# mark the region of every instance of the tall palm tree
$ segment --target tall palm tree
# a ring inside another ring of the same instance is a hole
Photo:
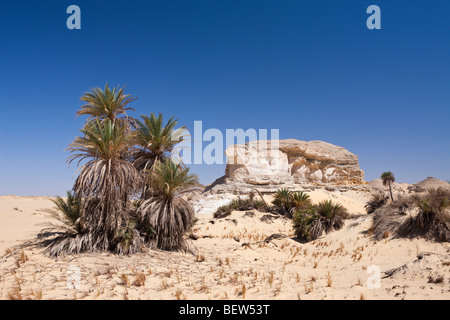
[[[395,182],[395,178],[393,173],[391,171],[387,171],[382,173],[381,178],[384,186],[388,186],[389,188],[391,200],[394,201],[392,190],[392,183]]]
[[[126,106],[138,98],[136,98],[124,93],[124,87],[122,88],[117,87],[111,88],[106,84],[104,89],[98,88],[93,88],[90,92],[86,92],[81,98],[81,101],[86,102],[77,113],[77,117],[83,115],[89,115],[87,121],[97,118],[103,121],[107,119],[113,122],[122,122],[130,124],[133,124],[133,119],[127,115],[127,111],[135,111],[130,107]]]
[[[175,147],[185,137],[186,129],[186,125],[176,130],[175,128],[178,122],[179,121],[172,116],[164,125],[162,113],[157,116],[152,112],[150,116],[142,115],[140,120],[136,120],[136,129],[134,133],[134,141],[138,148],[135,155],[135,159],[134,163],[140,171],[151,168],[156,161],[161,161],[170,156]]]
[[[86,124],[81,131],[84,136],[75,139],[68,149],[73,154],[68,158],[69,165],[76,159],[80,163],[86,161],[80,168],[80,173],[75,182],[73,189],[75,196],[84,199],[84,208],[83,223],[87,226],[90,240],[89,249],[112,250],[119,250],[121,237],[129,224],[129,216],[130,198],[139,191],[141,184],[141,177],[133,165],[126,161],[131,145],[131,135],[124,125],[106,119],[102,122],[97,119]]]
[[[151,198],[143,202],[139,210],[140,214],[140,229],[145,232],[150,229],[154,230],[156,234],[156,242],[157,248],[170,251],[186,249],[183,239],[183,235],[192,226],[195,213],[194,209],[191,204],[182,197],[185,193],[195,190],[199,184],[197,176],[189,173],[189,169],[173,162],[169,159],[155,163],[153,170],[147,171],[149,181],[150,180],[155,192]]]

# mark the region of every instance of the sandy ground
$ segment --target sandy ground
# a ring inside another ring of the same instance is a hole
[[[192,242],[198,250],[197,255],[156,251],[130,256],[118,256],[110,254],[86,254],[62,258],[57,260],[44,256],[40,249],[21,248],[19,244],[34,237],[47,219],[42,209],[54,206],[48,198],[16,197],[0,197],[0,279],[0,299],[240,299],[303,299],[450,299],[450,245],[422,240],[388,239],[376,242],[366,234],[371,224],[371,217],[364,214],[364,205],[368,195],[356,192],[336,193],[315,191],[310,194],[314,202],[329,198],[341,202],[354,214],[360,216],[347,221],[344,229],[329,234],[312,243],[300,243],[293,236],[292,221],[258,212],[235,212],[224,219],[215,219],[207,214],[199,216],[193,230],[198,239]]]

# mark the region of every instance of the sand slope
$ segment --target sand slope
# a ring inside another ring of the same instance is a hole
[[[5,196],[0,196],[0,252],[2,252],[13,243],[17,243],[26,239],[30,239],[35,237],[37,232],[43,228],[40,224],[47,222],[46,215],[43,210],[54,206],[49,197],[27,197]]]
[[[343,229],[325,236],[317,241],[305,244],[299,242],[293,237],[292,222],[281,217],[275,217],[259,212],[236,212],[223,219],[215,219],[209,214],[200,216],[192,231],[199,239],[191,242],[199,249],[197,255],[156,251],[127,257],[105,254],[88,254],[67,257],[56,260],[44,256],[39,249],[13,247],[19,239],[27,239],[41,227],[34,225],[45,220],[45,215],[35,210],[53,206],[48,199],[8,198],[0,197],[1,236],[0,299],[20,298],[27,299],[362,299],[450,299],[450,270],[449,245],[430,242],[423,240],[388,239],[377,242],[371,239],[366,232],[370,227],[372,217],[364,215],[348,221]],[[390,277],[380,280],[380,289],[368,289],[367,284],[376,270],[380,270],[383,278],[386,270],[391,272]],[[347,196],[354,204],[354,210],[363,208],[365,196],[338,194],[337,198],[344,201]],[[441,283],[429,283],[430,276],[434,279],[444,278]],[[311,196],[315,201],[325,195],[317,192]],[[433,252],[419,260],[416,256],[423,252]],[[12,248],[3,255],[5,248]],[[15,207],[24,212],[16,212]],[[401,267],[395,272],[390,270]]]

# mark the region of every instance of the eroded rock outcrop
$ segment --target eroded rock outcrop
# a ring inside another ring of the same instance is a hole
[[[353,189],[365,186],[364,173],[359,166],[358,156],[341,147],[320,141],[311,141],[309,142],[290,139],[286,140],[257,141],[239,145],[230,146],[226,151],[227,163],[225,175],[208,188],[220,193],[227,192],[238,194],[246,193],[255,188],[263,192],[273,192],[280,188],[286,187],[293,188],[299,187],[313,189],[317,187],[324,187],[331,190],[340,189]]]

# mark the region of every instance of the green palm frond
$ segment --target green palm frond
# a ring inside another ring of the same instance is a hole
[[[300,191],[298,192],[292,192],[290,196],[291,200],[291,206],[296,209],[300,209],[300,208],[308,206],[311,202],[310,196],[305,192],[304,191]]]
[[[93,88],[90,92],[86,92],[81,98],[80,100],[87,103],[77,112],[77,116],[88,115],[87,121],[89,121],[96,118],[102,121],[108,119],[114,122],[120,121],[124,122],[133,123],[133,119],[127,116],[127,111],[134,111],[132,107],[127,107],[130,103],[137,99],[128,94],[124,94],[125,87],[121,88],[117,87],[111,88],[106,84],[104,89],[98,88]]]
[[[150,116],[143,115],[140,120],[136,120],[136,129],[134,133],[134,142],[138,147],[135,157],[135,165],[140,170],[144,170],[150,168],[157,160],[163,160],[168,157],[175,148],[177,144],[181,142],[187,135],[187,131],[185,126],[175,129],[178,122],[173,116],[164,124],[162,114],[156,115],[151,112]]]
[[[330,219],[332,219],[337,216],[345,217],[348,215],[346,210],[342,205],[338,203],[334,203],[333,201],[329,200],[325,200],[317,204],[317,213],[325,218]]]
[[[382,173],[381,177],[384,186],[388,186],[391,183],[395,182],[395,179],[394,174],[390,171],[386,171]]]
[[[282,188],[277,190],[274,196],[274,201],[273,199],[272,203],[279,212],[281,214],[285,214],[290,212],[291,198],[292,191],[286,188]]]
[[[147,172],[147,177],[156,195],[169,199],[177,198],[186,193],[198,189],[199,185],[198,176],[194,174],[189,174],[189,168],[186,168],[179,163],[175,163],[169,159],[155,163],[153,170]]]
[[[87,123],[82,130],[80,130],[83,136],[76,138],[69,146],[67,150],[73,153],[68,160],[69,164],[76,159],[79,159],[78,164],[86,159],[96,160],[101,159],[107,161],[115,159],[125,159],[129,152],[132,141],[131,135],[127,131],[125,126],[113,122],[109,120],[101,122],[97,119]]]
[[[67,198],[58,197],[51,200],[56,206],[54,209],[50,209],[44,210],[52,215],[50,216],[59,222],[58,224],[51,223],[47,224],[47,228],[41,232],[50,232],[54,231],[61,232],[74,235],[79,234],[83,232],[83,228],[81,224],[82,210],[83,204],[81,198],[75,196],[71,191],[67,191]]]
[[[309,205],[298,210],[294,213],[293,218],[295,232],[297,237],[304,240],[309,241],[315,240],[323,234],[323,232],[328,233],[332,231],[341,229],[344,225],[344,221],[348,216],[347,210],[341,205],[337,203],[334,203],[330,200],[326,200],[314,205]]]

